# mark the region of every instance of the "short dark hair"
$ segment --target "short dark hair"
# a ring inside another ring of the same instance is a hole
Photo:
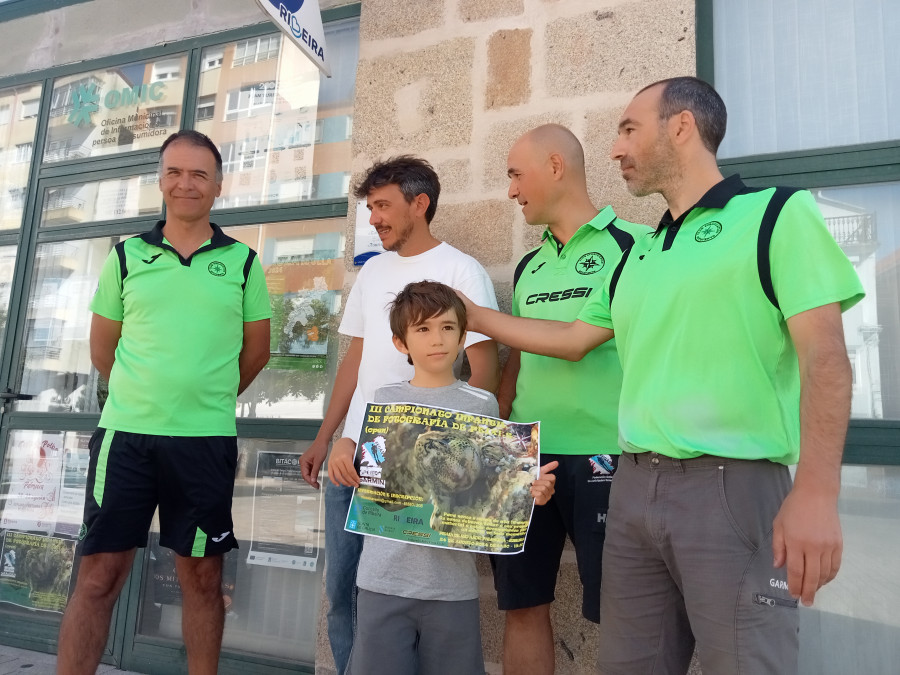
[[[425,214],[426,222],[430,224],[435,214],[440,193],[440,183],[437,175],[432,166],[426,160],[410,155],[399,155],[374,164],[354,189],[354,194],[357,199],[364,199],[375,189],[393,184],[399,188],[407,203],[411,203],[419,194],[425,194],[430,202]]]
[[[405,344],[408,328],[451,310],[455,311],[461,334],[466,331],[467,317],[465,305],[453,289],[443,283],[432,281],[422,281],[408,284],[403,290],[399,292],[389,306],[389,318],[392,334]],[[411,366],[413,361],[408,355],[407,359]]]
[[[721,97],[711,85],[697,77],[683,76],[659,81],[645,87],[639,93],[658,85],[663,85],[659,106],[659,117],[662,122],[685,110],[693,114],[701,139],[708,150],[715,155],[726,131],[727,115],[726,107]]]
[[[221,154],[213,141],[206,135],[200,132],[193,130],[181,130],[169,136],[160,148],[159,161],[159,173],[162,178],[162,169],[163,155],[166,149],[175,142],[185,142],[195,146],[208,149],[214,155],[216,166],[216,182],[221,183],[223,179],[223,167]]]

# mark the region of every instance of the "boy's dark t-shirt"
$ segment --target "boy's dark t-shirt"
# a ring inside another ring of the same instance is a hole
[[[359,588],[378,593],[416,599],[456,601],[477,599],[479,595],[474,553],[426,546],[420,546],[378,537],[366,536],[357,576],[357,584]],[[451,409],[478,415],[497,417],[499,411],[496,399],[490,392],[470,386],[466,382],[458,381],[445,387],[427,388],[413,386],[408,381],[382,387],[376,390],[374,403],[408,402]]]

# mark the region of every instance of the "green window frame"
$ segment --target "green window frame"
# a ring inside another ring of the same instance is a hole
[[[820,188],[900,181],[900,138],[882,142],[731,158],[720,160],[719,165],[725,175],[739,173],[747,184],[759,186],[776,184],[798,186],[806,188]],[[900,420],[874,420],[852,419],[849,426],[843,462],[849,464],[900,465]],[[714,85],[715,63],[713,25],[714,0],[696,0],[696,72],[698,77]]]
[[[203,50],[208,47],[279,33],[271,21],[111,56],[0,78],[0,90],[34,83],[42,87],[26,187],[21,229],[0,231],[0,246],[18,246],[19,256],[10,290],[10,307],[23,307],[35,272],[35,252],[39,244],[134,233],[150,229],[157,220],[152,215],[49,228],[32,226],[42,207],[42,189],[71,183],[74,177],[86,182],[157,169],[159,148],[43,163],[55,79],[133,62],[156,60],[187,53],[182,128],[195,128]],[[347,217],[348,197],[219,209],[214,212],[214,221],[222,226],[274,223]],[[237,433],[243,438],[308,442],[314,438],[321,425],[320,419],[237,418]],[[74,412],[64,414],[7,410],[2,413],[4,430],[37,429],[91,432],[98,425],[99,414]],[[52,649],[57,629],[38,616],[0,627],[0,643],[42,651]],[[220,663],[220,672],[235,673],[251,672],[277,674],[312,671],[314,666],[298,665],[280,659],[225,650]],[[13,382],[25,341],[26,321],[18,321],[0,341],[0,382]],[[166,663],[178,668],[170,642],[144,636],[123,649],[129,658],[146,664]],[[25,15],[21,12],[27,3],[29,14],[54,9],[90,0],[14,0],[0,4],[0,21]],[[133,610],[124,609],[138,604],[141,583],[134,582],[127,590],[113,619],[117,626],[113,634],[127,635],[126,624],[135,621]],[[322,11],[323,24],[360,17],[359,3]],[[136,560],[134,570],[140,570],[141,560]]]

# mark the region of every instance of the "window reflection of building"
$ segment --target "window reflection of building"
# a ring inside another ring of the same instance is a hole
[[[287,49],[278,34],[207,48],[201,54],[202,65],[196,112],[197,128],[211,137],[222,150],[225,176],[222,194],[216,204],[217,209],[316,199],[346,198],[350,177],[350,134],[352,130],[352,109],[358,41],[358,23],[338,22],[325,28],[331,52],[342,54],[335,66],[347,70],[330,79],[321,77],[317,69],[289,44]],[[220,56],[228,68],[214,67]]]
[[[845,339],[854,371],[852,416],[863,419],[900,419],[900,313],[896,301],[900,288],[898,265],[900,258],[900,183],[885,183],[847,187],[827,188],[815,191],[816,199],[824,215],[830,232],[853,263],[867,292],[866,299],[844,314]]]
[[[96,375],[91,366],[88,341],[90,322],[89,301],[108,251],[118,238],[111,239],[39,244],[35,257],[35,276],[27,307],[25,349],[22,378],[22,390],[35,396],[34,400],[17,402],[17,409],[42,412],[96,411],[95,397]]]
[[[246,66],[257,62],[277,58],[281,43],[280,33],[275,35],[261,37],[235,43],[234,54],[232,61],[232,67]]]
[[[36,129],[36,117],[27,117],[23,120],[15,111],[21,110],[27,101],[34,101],[42,88],[38,85],[28,85],[0,91],[0,230],[16,229],[21,226],[27,182],[29,176]]]

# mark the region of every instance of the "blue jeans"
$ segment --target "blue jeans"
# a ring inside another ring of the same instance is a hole
[[[343,530],[352,496],[353,489],[328,482],[325,488],[326,569],[325,588],[329,606],[327,617],[328,636],[338,675],[345,675],[353,643],[356,624],[356,575],[363,544],[363,536]]]

